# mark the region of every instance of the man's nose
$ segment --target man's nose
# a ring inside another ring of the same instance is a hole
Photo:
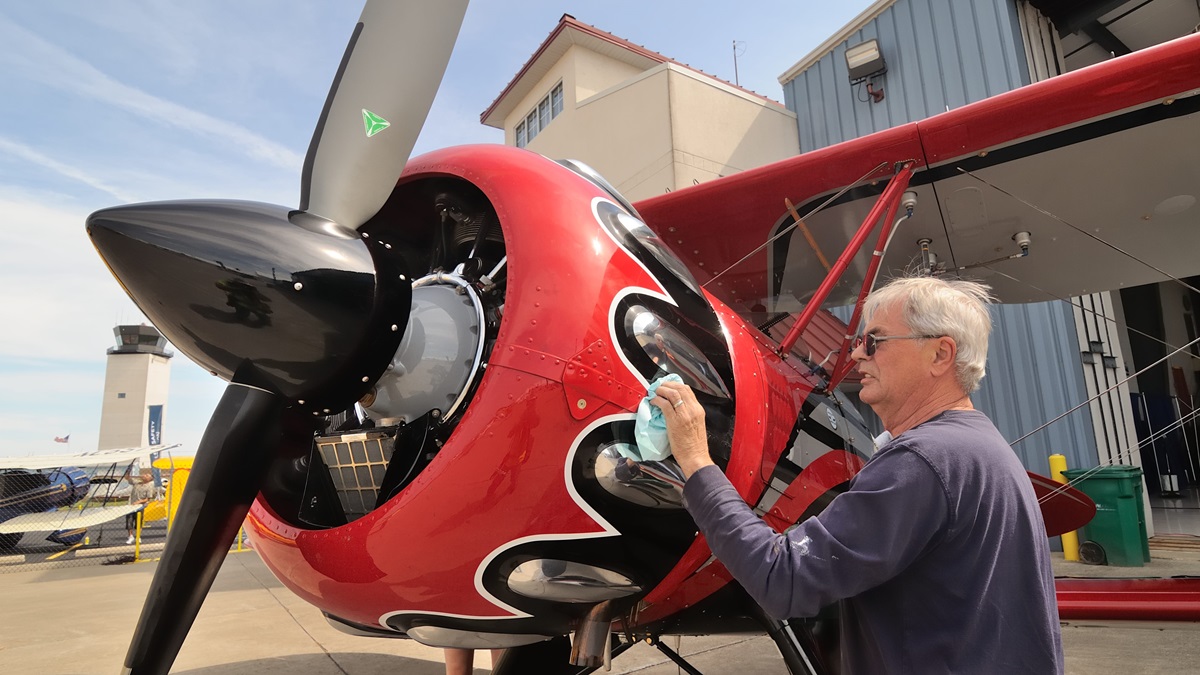
[[[865,350],[865,344],[861,343],[854,344],[850,353],[850,357],[857,362],[865,361],[868,357]]]

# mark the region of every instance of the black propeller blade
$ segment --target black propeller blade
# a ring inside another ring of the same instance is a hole
[[[417,1],[373,0],[364,8],[316,128],[303,169],[300,210],[246,202],[218,201],[166,202],[105,209],[88,218],[88,231],[106,263],[139,307],[180,351],[231,383],[202,439],[191,477],[126,660],[126,674],[165,675],[176,656],[246,512],[276,454],[312,442],[311,418],[347,409],[381,376],[401,341],[411,307],[411,283],[400,257],[357,232],[386,202],[420,132],[450,56],[467,4],[466,0]]]
[[[201,441],[175,521],[126,658],[124,672],[131,675],[164,674],[169,671],[257,492],[280,438],[281,397],[256,387],[231,383],[220,400]]]
[[[231,382],[202,439],[192,473],[127,657],[125,672],[138,675],[167,673],[281,444],[306,449],[312,441],[315,417],[348,407],[368,390],[386,368],[403,335],[411,305],[411,285],[398,257],[331,228],[312,227],[312,218],[293,224],[286,209],[255,203],[211,201],[143,204],[102,210],[89,217],[88,230],[107,264],[142,310],[181,351]]]

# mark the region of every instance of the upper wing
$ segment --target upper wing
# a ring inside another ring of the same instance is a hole
[[[639,202],[634,206],[684,260],[705,288],[744,314],[797,311],[825,277],[826,263],[835,261],[887,183],[897,162],[913,161],[915,172],[909,188],[918,198],[914,216],[899,226],[883,263],[881,277],[898,274],[919,260],[918,240],[926,239],[947,270],[986,279],[1002,302],[1040,301],[1200,274],[1200,228],[1196,227],[1200,175],[1200,35],[1193,35],[1003,94],[953,111],[798,156],[784,161]],[[829,300],[835,305],[853,302],[867,268],[874,238],[856,255]],[[1028,257],[996,261],[1021,251],[1012,238],[1019,232],[1028,232],[1033,240]],[[793,203],[813,241],[798,226],[766,243],[796,221],[785,201]],[[823,209],[808,213],[847,187],[851,189]]]
[[[31,470],[48,469],[69,466],[82,467],[129,463],[140,457],[147,457],[151,454],[166,451],[180,446],[180,444],[172,444],[108,450],[66,455],[55,455],[20,457],[0,457],[0,469],[26,469]]]

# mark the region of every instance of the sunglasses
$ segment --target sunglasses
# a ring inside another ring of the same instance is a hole
[[[857,335],[851,346],[852,351],[862,346],[866,356],[871,357],[875,355],[879,343],[890,340],[905,339],[934,339],[945,337],[944,335],[914,335],[892,336],[876,336],[875,334]]]

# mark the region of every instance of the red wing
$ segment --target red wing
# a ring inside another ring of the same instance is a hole
[[[1033,485],[1042,513],[1048,537],[1058,536],[1078,529],[1090,522],[1096,512],[1096,506],[1092,499],[1079,490],[1056,482],[1051,479],[1032,472],[1027,472]]]
[[[918,239],[927,238],[945,269],[988,281],[1003,302],[1040,301],[1166,279],[1160,269],[1178,278],[1200,273],[1197,185],[1200,179],[1200,36],[1190,36],[1026,87],[946,113],[683,190],[641,201],[635,205],[649,225],[663,237],[711,292],[745,315],[797,311],[819,284],[881,192],[896,163],[914,159],[916,172],[909,188],[919,197],[913,218],[900,225],[884,260],[882,278],[896,274],[919,261]],[[867,245],[855,258],[831,296],[830,304],[848,304],[857,292],[872,251]],[[1012,238],[1019,232],[1029,232],[1033,240],[1028,257],[994,262],[1021,251]],[[813,216],[808,213],[864,175],[869,177]],[[766,246],[766,241],[794,222],[788,201],[805,222]]]

